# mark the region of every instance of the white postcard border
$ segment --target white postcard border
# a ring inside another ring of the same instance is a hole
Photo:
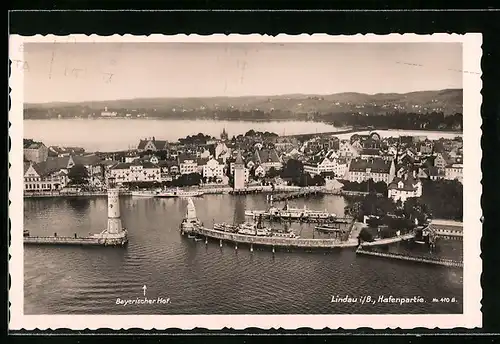
[[[173,36],[157,35],[144,36],[116,35],[106,37],[95,35],[46,36],[38,35],[27,37],[13,35],[9,36],[9,55],[12,62],[9,82],[11,105],[9,116],[11,124],[9,131],[11,141],[9,178],[11,183],[9,212],[11,241],[9,251],[10,255],[9,268],[11,286],[9,291],[10,315],[9,330],[53,329],[64,328],[77,330],[107,328],[118,330],[136,328],[159,330],[173,328],[188,330],[196,327],[214,330],[225,328],[242,329],[253,327],[264,329],[278,328],[289,329],[305,328],[318,329],[354,329],[362,327],[377,329],[411,329],[420,327],[447,329],[459,327],[466,328],[482,327],[481,303],[482,293],[480,282],[482,267],[480,244],[482,226],[480,219],[482,214],[480,200],[482,191],[481,180],[481,118],[480,114],[482,98],[480,93],[482,86],[481,76],[482,36],[476,32],[463,35],[455,34],[440,34],[424,35],[410,34],[331,36],[323,34],[307,35],[278,35],[274,37],[265,35],[177,35]],[[23,44],[31,42],[49,43],[60,42],[68,43],[133,42],[153,43],[194,42],[212,43],[217,42],[234,43],[238,42],[255,43],[348,43],[389,42],[393,43],[414,42],[462,42],[463,52],[464,184],[464,259],[463,315],[394,315],[390,314],[372,315],[142,315],[24,315],[23,240],[22,236],[23,220],[23,156],[22,152],[23,124],[23,73],[25,68],[23,54]]]

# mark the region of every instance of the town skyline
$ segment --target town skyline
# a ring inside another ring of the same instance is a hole
[[[24,54],[28,68],[25,72],[24,95],[25,103],[34,103],[102,101],[150,98],[198,98],[299,95],[326,95],[344,93],[360,93],[370,95],[384,93],[405,93],[431,90],[462,89],[462,45],[455,43],[380,43],[256,44],[244,43],[222,44],[213,43],[155,44],[67,43],[63,44],[26,44]]]

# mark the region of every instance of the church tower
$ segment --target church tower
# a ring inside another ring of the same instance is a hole
[[[221,140],[223,141],[227,141],[228,139],[228,135],[224,127],[223,130],[220,136]]]
[[[108,188],[108,215],[107,234],[117,234],[122,233],[123,229],[120,214],[119,194],[119,190],[116,186],[114,178],[109,178],[108,183],[109,183]]]
[[[245,166],[241,155],[241,151],[238,151],[238,154],[235,162],[234,163],[234,190],[241,190],[245,188]]]

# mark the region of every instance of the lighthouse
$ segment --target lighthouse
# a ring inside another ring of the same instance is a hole
[[[101,237],[105,244],[110,245],[123,245],[128,242],[127,231],[123,228],[120,216],[119,189],[116,185],[114,178],[108,178],[108,217],[107,228],[101,233]]]
[[[120,233],[123,229],[120,216],[119,191],[119,190],[116,186],[113,178],[110,178],[108,182],[109,182],[108,193],[108,217],[107,232],[111,234],[116,234]]]

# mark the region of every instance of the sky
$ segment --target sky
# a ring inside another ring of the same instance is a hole
[[[330,94],[346,92],[374,93],[403,93],[415,91],[462,88],[462,45],[458,43],[301,43],[267,44],[257,43],[29,43],[24,46],[25,70],[24,75],[24,98],[26,103],[74,102],[142,98],[199,97],[297,94]]]

